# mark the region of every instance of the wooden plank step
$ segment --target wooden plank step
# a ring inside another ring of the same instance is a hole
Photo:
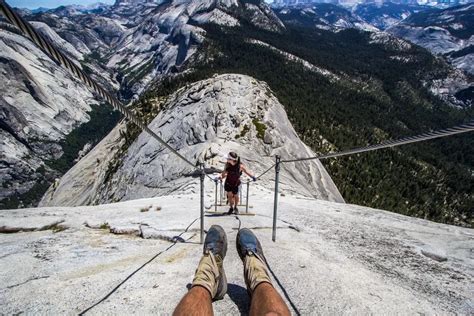
[[[206,214],[217,215],[227,215],[227,212],[219,212],[209,211],[205,211]],[[254,216],[257,214],[253,213],[248,213],[239,211],[239,214],[236,216]],[[228,216],[234,216],[237,214],[232,214]]]

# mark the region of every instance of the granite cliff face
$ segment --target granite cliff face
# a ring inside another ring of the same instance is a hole
[[[288,119],[283,108],[266,84],[247,76],[227,74],[194,83],[189,87],[181,89],[169,97],[167,102],[161,105],[162,110],[148,126],[191,161],[205,162],[207,169],[223,170],[223,155],[232,150],[238,152],[243,162],[254,174],[260,174],[273,164],[275,154],[287,159],[314,156],[313,152],[301,142]],[[68,206],[111,202],[128,200],[159,195],[167,195],[184,189],[193,177],[193,168],[177,158],[144,132],[124,151],[123,147],[125,131],[123,125],[119,125],[115,130],[65,175],[56,185],[52,186],[43,199],[41,205],[47,206],[59,205]],[[319,161],[310,161],[283,165],[280,188],[284,191],[331,201],[343,202],[342,198],[326,171]],[[273,187],[274,172],[271,171],[258,182],[269,188]]]
[[[232,27],[239,26],[244,21],[263,29],[271,31],[278,31],[284,28],[283,24],[264,2],[237,0],[196,0],[178,1],[124,1],[118,2],[107,11],[102,14],[120,22],[126,30],[117,45],[113,48],[114,54],[108,59],[107,66],[116,70],[123,74],[124,82],[133,93],[139,93],[145,90],[151,81],[164,75],[181,71],[185,66],[186,62],[193,56],[205,39],[206,33],[201,25],[208,23]]]
[[[30,41],[2,25],[0,29],[0,92],[0,183],[1,189],[0,200],[27,192],[47,178],[52,178],[56,172],[43,163],[47,160],[53,160],[59,158],[62,154],[62,149],[59,142],[76,127],[80,124],[89,120],[89,116],[87,112],[91,111],[91,105],[98,104],[89,90],[75,78],[56,64]]]

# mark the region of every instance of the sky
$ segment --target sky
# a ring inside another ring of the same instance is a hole
[[[93,4],[99,2],[110,4],[114,4],[115,0],[6,0],[7,3],[14,7],[33,9],[40,7],[53,8],[63,5],[77,4],[86,5]],[[271,2],[273,1],[266,0],[266,2]]]
[[[63,5],[78,4],[87,5],[99,2],[113,4],[116,0],[7,0],[6,2],[12,6],[15,7],[33,9],[40,7],[53,8]]]

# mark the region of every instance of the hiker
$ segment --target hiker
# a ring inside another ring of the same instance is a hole
[[[227,193],[228,201],[230,205],[230,208],[227,214],[229,215],[233,213],[238,214],[238,209],[239,197],[238,193],[240,184],[241,184],[240,177],[243,172],[247,174],[253,181],[257,181],[256,180],[255,176],[248,172],[244,165],[241,163],[240,158],[235,152],[229,152],[229,154],[225,157],[227,161],[223,172],[220,177],[216,178],[216,181],[226,178],[224,188]]]
[[[227,251],[227,237],[222,227],[214,224],[209,230],[205,239],[202,256],[195,274],[191,288],[178,304],[173,314],[177,316],[184,315],[213,315],[212,301],[223,299],[227,291],[227,281],[223,265],[223,261]],[[237,251],[244,265],[244,277],[248,292],[251,298],[250,315],[290,315],[289,309],[278,292],[274,289],[266,266],[266,262],[260,242],[250,229],[245,228],[238,231],[236,243]]]

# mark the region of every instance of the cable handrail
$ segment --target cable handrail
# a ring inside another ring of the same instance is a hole
[[[287,163],[320,159],[332,158],[371,151],[413,143],[458,134],[474,131],[474,119],[468,123],[456,126],[412,136],[410,136],[396,140],[388,140],[378,144],[341,151],[317,156],[291,159],[283,159],[278,163]],[[276,164],[274,163],[260,175],[255,177],[257,180],[270,171]],[[248,181],[244,183],[249,183],[252,181]]]
[[[321,155],[317,156],[301,158],[281,160],[282,163],[286,163],[319,159],[324,159],[338,157],[353,154],[377,150],[380,149],[398,146],[411,143],[419,142],[423,141],[467,132],[474,131],[474,119],[468,123],[448,128],[425,133],[419,135],[411,136],[403,138],[396,140],[391,140],[385,141],[379,144],[356,148],[346,150],[338,152]]]
[[[412,136],[410,136],[396,140],[388,140],[378,144],[341,151],[317,156],[291,159],[283,159],[278,163],[289,163],[293,162],[332,158],[353,154],[367,152],[385,148],[394,147],[406,144],[418,142],[458,134],[474,131],[474,119],[468,123],[456,126]],[[275,167],[276,163],[274,163],[260,175],[255,177],[257,180],[267,173],[273,168]],[[247,181],[245,183],[249,183],[252,181]]]
[[[0,11],[10,23],[14,25],[19,29],[28,37],[50,57],[60,65],[65,68],[80,79],[84,83],[91,88],[128,119],[140,128],[189,165],[196,169],[200,169],[197,164],[193,163],[168,144],[144,123],[115,97],[103,88],[97,83],[78,66],[73,62],[33,28],[31,24],[13,10],[4,0],[0,0]]]
[[[261,177],[267,173],[273,168],[274,168],[276,164],[274,164],[276,163],[272,164],[269,168],[259,175],[260,176],[255,177],[257,180],[261,178]]]

